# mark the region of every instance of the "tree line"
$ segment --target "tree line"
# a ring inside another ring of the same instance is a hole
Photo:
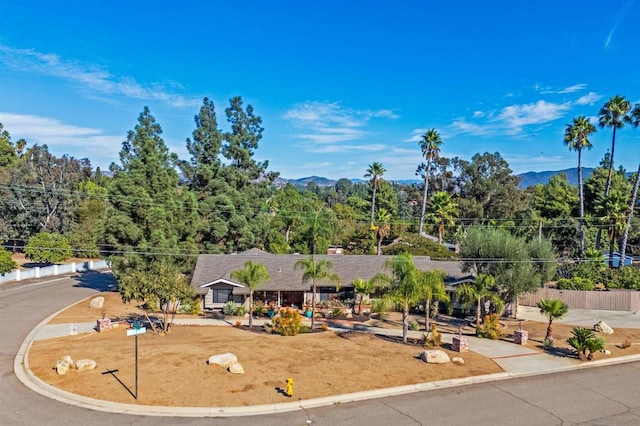
[[[594,279],[608,273],[600,267],[602,246],[607,243],[610,252],[639,253],[640,225],[633,212],[637,202],[638,172],[629,179],[624,169],[614,167],[615,138],[625,125],[639,126],[640,105],[633,106],[622,96],[614,96],[601,108],[598,126],[612,129],[612,147],[588,179],[581,176],[582,151],[590,148],[589,136],[596,130],[586,117],[578,117],[567,125],[563,142],[578,154],[579,186],[570,185],[564,175],[555,176],[548,183],[521,190],[508,164],[498,152],[477,153],[468,160],[439,156],[442,140],[438,131],[430,128],[417,144],[425,161],[415,169],[423,184],[404,185],[385,179],[384,157],[361,172],[369,181],[357,183],[343,177],[332,186],[322,187],[312,183],[304,187],[273,185],[279,173],[268,169],[269,163],[255,160],[264,129],[261,118],[239,97],[232,98],[224,112],[227,130],[221,129],[213,102],[205,98],[194,120],[195,128],[185,143],[190,157],[185,160],[170,152],[162,138],[162,129],[148,109],[144,108],[134,129],[128,132],[119,154],[119,162],[111,164],[108,174],[91,168],[90,160],[50,154],[47,145],[29,145],[26,140],[12,141],[9,132],[0,126],[0,238],[10,250],[17,250],[41,232],[64,236],[76,257],[110,257],[115,271],[132,269],[153,275],[160,264],[180,275],[192,269],[197,253],[230,253],[258,247],[273,253],[325,253],[330,246],[340,246],[350,254],[396,254],[429,255],[438,260],[459,256],[440,243],[456,245],[468,238],[470,225],[499,229],[526,242],[550,240],[555,255],[565,261],[557,274],[571,280],[577,271]]]

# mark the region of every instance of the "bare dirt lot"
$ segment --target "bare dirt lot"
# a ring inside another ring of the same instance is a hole
[[[441,365],[427,364],[415,358],[423,348],[388,341],[369,334],[325,332],[286,337],[254,333],[230,327],[196,326],[176,326],[169,335],[144,334],[139,336],[139,404],[174,406],[227,406],[264,404],[291,400],[278,392],[286,386],[285,379],[291,376],[295,380],[293,400],[410,384],[500,372],[500,368],[491,360],[472,352],[462,354],[466,365],[445,364]],[[134,404],[134,337],[127,337],[124,329],[115,329],[101,333],[92,333],[34,342],[29,354],[29,361],[32,371],[45,382],[70,392],[94,398]],[[141,313],[135,305],[122,305],[118,293],[103,293],[105,304],[102,309],[89,309],[89,300],[82,301],[60,314],[52,323],[64,323],[93,321],[101,317],[103,310],[108,318],[130,317]],[[607,347],[616,355],[640,353],[640,330],[616,329],[615,335],[607,337]],[[97,369],[87,372],[70,371],[67,375],[58,376],[52,367],[65,354],[75,359],[88,358],[97,361]],[[210,355],[227,352],[235,353],[247,374],[233,375],[221,367],[205,363]],[[531,338],[527,346],[541,350],[546,324],[526,321],[525,326]],[[558,347],[569,335],[570,326],[553,325]],[[395,327],[399,321],[393,313],[385,317],[386,326]],[[636,344],[624,350],[615,346],[627,338]],[[507,324],[506,341],[515,328],[515,324]],[[444,349],[452,356],[459,356],[445,345]],[[118,372],[104,374],[112,369]]]

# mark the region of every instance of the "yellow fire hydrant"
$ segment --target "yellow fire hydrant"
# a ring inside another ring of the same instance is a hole
[[[293,378],[287,378],[286,381],[287,384],[286,389],[286,393],[288,397],[292,397],[293,395],[293,382],[294,384]]]

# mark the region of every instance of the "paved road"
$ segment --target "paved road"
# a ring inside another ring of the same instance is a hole
[[[13,361],[18,348],[31,329],[44,318],[63,307],[80,299],[92,295],[113,283],[110,274],[93,272],[80,275],[76,278],[58,278],[35,284],[0,287],[0,425],[176,425],[252,425],[257,422],[264,425],[305,425],[311,419],[313,425],[392,425],[397,426],[422,424],[455,425],[481,424],[504,425],[552,425],[556,424],[635,425],[640,424],[640,398],[637,393],[640,380],[640,362],[474,385],[346,404],[268,416],[221,419],[150,417],[105,413],[71,406],[45,398],[27,388],[13,374]]]

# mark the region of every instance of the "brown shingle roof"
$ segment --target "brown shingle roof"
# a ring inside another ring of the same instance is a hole
[[[193,273],[192,284],[196,288],[223,279],[231,282],[230,274],[235,270],[242,269],[247,261],[265,264],[272,278],[261,286],[259,290],[274,291],[310,291],[310,284],[302,284],[302,270],[293,268],[298,260],[308,257],[308,255],[287,255],[271,254],[258,249],[252,249],[238,254],[222,255],[214,255],[204,254],[199,256]],[[316,259],[325,259],[333,263],[332,271],[341,277],[342,287],[351,287],[353,280],[357,278],[368,280],[378,273],[389,273],[383,266],[385,261],[394,256],[356,255],[316,255]],[[461,271],[461,262],[451,261],[434,261],[426,256],[416,256],[412,259],[419,270],[442,270],[447,274],[445,282],[453,281],[469,275]],[[331,286],[327,283],[318,283],[319,286]]]

